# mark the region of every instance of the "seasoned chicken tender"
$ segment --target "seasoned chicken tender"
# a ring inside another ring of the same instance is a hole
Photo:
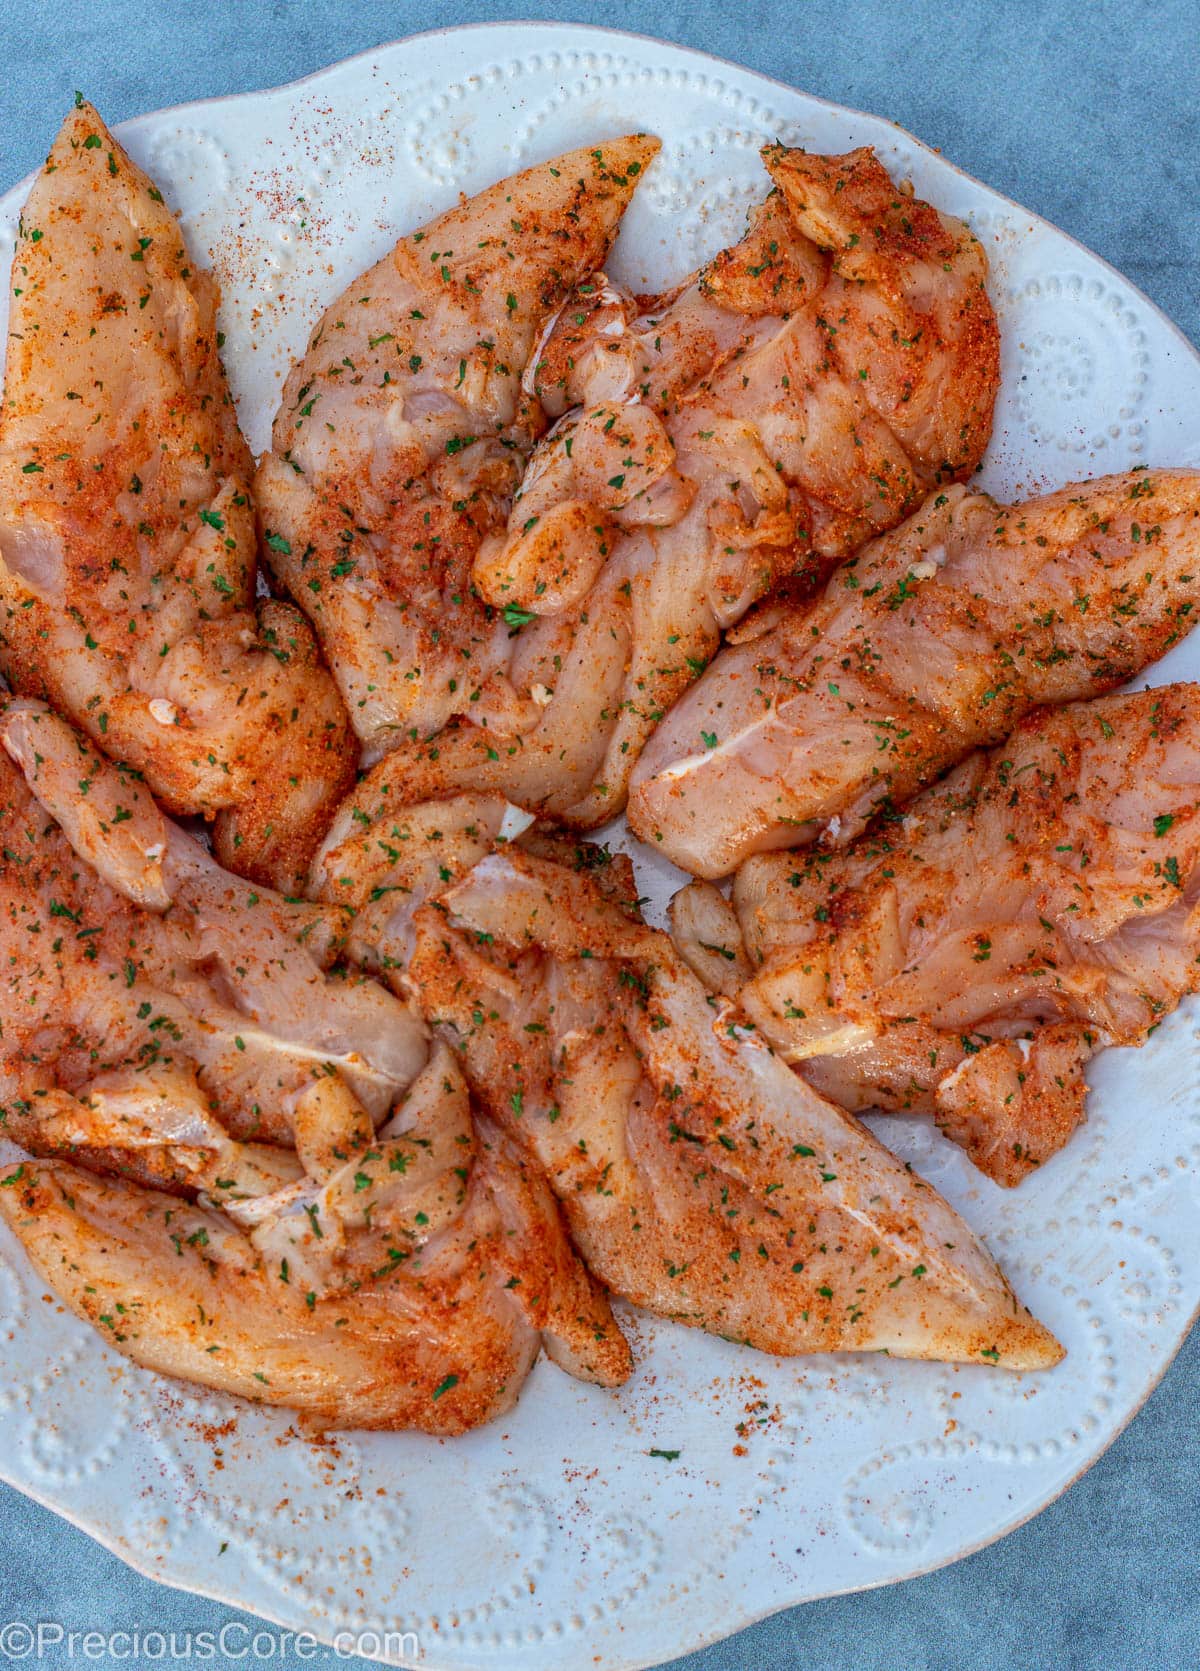
[[[981,460],[988,441],[999,378],[999,334],[986,291],[987,258],[966,225],[895,185],[869,147],[829,158],[777,145],[766,148],[764,159],[798,229],[828,255],[831,269],[821,304],[827,351],[847,385],[857,384],[867,407],[889,430],[913,462],[913,475],[925,481],[965,480]],[[864,516],[878,527],[880,521],[867,510]]]
[[[44,706],[20,701],[0,716],[0,956],[5,972],[0,1046],[0,1130],[35,1155],[0,1178],[0,1210],[54,1291],[139,1364],[306,1413],[322,1424],[459,1432],[510,1407],[540,1348],[573,1374],[611,1386],[628,1375],[630,1354],[603,1293],[573,1253],[552,1192],[515,1146],[473,1103],[459,1067],[414,1011],[370,978],[341,966],[350,912],[288,899],[223,872],[194,840],[164,818],[134,773],[109,762]]]
[[[844,851],[762,855],[749,859],[735,878],[732,911],[707,883],[685,889],[676,913],[677,941],[692,965],[709,975],[714,916],[723,906],[726,985],[766,1037],[812,1086],[850,1110],[926,1111],[997,1183],[1016,1184],[1060,1148],[1084,1116],[1086,1061],[1105,1044],[1140,1045],[1186,994],[1200,989],[1200,688],[1187,683],[1036,712],[990,754],[978,753]]]
[[[468,1080],[495,1119],[549,1179],[588,1266],[620,1295],[663,1315],[778,1354],[860,1349],[1029,1370],[1058,1362],[1062,1348],[1019,1303],[986,1252],[954,1211],[859,1124],[803,1083],[755,1034],[738,1008],[711,1000],[663,935],[636,919],[627,862],[607,865],[598,849],[581,849],[575,865],[517,846],[491,854],[415,915],[417,942],[408,978],[427,1017],[458,1053]]]
[[[551,1193],[510,1142],[484,1120],[467,1120],[467,1092],[456,1064],[442,1051],[392,1123],[322,1185],[304,1176],[262,1195],[184,1197],[62,1160],[27,1159],[0,1176],[0,1212],[49,1286],[110,1344],[145,1367],[251,1400],[299,1410],[323,1428],[409,1428],[440,1435],[460,1434],[511,1409],[541,1349],[572,1375],[613,1386],[629,1374],[629,1352],[605,1300],[572,1251]],[[435,1175],[428,1161],[430,1141],[445,1131],[447,1098],[456,1100],[464,1119]]]
[[[989,437],[999,371],[997,326],[986,289],[986,257],[967,227],[896,187],[870,150],[823,158],[775,146],[763,154],[777,187],[752,217],[747,234],[664,302],[642,312],[601,273],[592,275],[561,308],[526,370],[525,387],[558,422],[534,448],[506,524],[482,540],[472,568],[476,589],[513,629],[506,676],[521,705],[506,716],[464,705],[465,724],[408,753],[410,773],[424,775],[420,757],[436,758],[444,788],[486,788],[578,827],[592,828],[622,810],[633,766],[659,720],[704,669],[725,631],[768,593],[803,595],[865,540],[898,523],[934,484],[965,478],[978,465]]]
[[[567,154],[500,182],[408,236],[333,303],[315,328],[306,352],[289,377],[256,489],[273,573],[313,621],[369,760],[409,737],[426,737],[463,712],[511,728],[529,722],[529,705],[506,678],[512,626],[472,588],[472,565],[482,539],[506,520],[529,450],[546,425],[541,408],[521,391],[522,373],[544,327],[573,287],[602,262],[643,171],[657,152],[658,141],[635,134]]]
[[[105,760],[64,721],[37,704],[17,703],[0,716],[5,838],[0,870],[4,908],[5,1025],[0,1046],[5,1103],[25,1102],[50,1085],[76,1093],[100,1072],[132,1073],[181,1054],[194,1066],[202,1092],[229,1131],[243,1140],[293,1141],[295,1112],[319,1073],[335,1072],[378,1121],[426,1061],[427,1034],[419,1019],[375,984],[338,966],[348,913],[288,899],[224,872],[197,841],[161,815],[136,777]],[[91,827],[82,822],[80,799],[95,810]]]
[[[887,803],[900,804],[974,748],[997,743],[1032,707],[1098,695],[1117,687],[1163,654],[1193,627],[1200,598],[1200,471],[1141,471],[1087,482],[1011,507],[955,485],[936,493],[900,529],[871,543],[830,580],[822,596],[808,607],[789,610],[766,631],[725,649],[661,725],[634,770],[628,816],[635,833],[693,875],[710,879],[727,874],[755,853],[824,841],[833,846],[848,843]]]
[[[0,439],[0,669],[17,691],[50,699],[111,756],[137,769],[170,811],[214,817],[217,848],[228,868],[290,889],[304,873],[324,825],[353,777],[355,763],[345,711],[302,616],[286,603],[255,603],[256,535],[250,488],[252,468],[218,354],[217,284],[196,267],[161,193],[122,150],[90,105],[81,101],[68,117],[25,205],[16,248]]]

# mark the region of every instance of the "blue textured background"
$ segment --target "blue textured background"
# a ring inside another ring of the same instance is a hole
[[[652,33],[728,57],[820,95],[896,119],[973,174],[1071,232],[1130,276],[1200,344],[1200,114],[1196,1],[955,0],[947,5],[910,0],[656,0],[655,5],[517,2],[520,16],[600,23]],[[937,1574],[883,1591],[816,1603],[770,1620],[684,1662],[689,1671],[933,1671],[1188,1668],[1200,1665],[1200,1499],[1195,1414],[1200,1397],[1200,1335],[1194,1334],[1146,1408],[1112,1449],[1069,1494],[1001,1543]],[[0,8],[0,190],[41,161],[76,86],[84,88],[110,122],[180,101],[283,83],[352,53],[418,30],[513,15],[506,5],[326,0],[6,0]],[[0,1620],[53,1618],[74,1629],[217,1629],[236,1613],[146,1582],[64,1522],[0,1486]],[[307,1664],[346,1663],[323,1651]]]

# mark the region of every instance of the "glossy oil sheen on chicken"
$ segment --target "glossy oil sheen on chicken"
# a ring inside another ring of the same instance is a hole
[[[18,691],[49,698],[111,756],[137,768],[171,811],[215,816],[217,847],[228,867],[289,888],[304,873],[319,833],[352,778],[354,762],[344,708],[300,613],[280,602],[255,605],[256,533],[250,494],[251,464],[218,356],[216,283],[195,267],[160,191],[130,160],[89,105],[81,102],[68,118],[26,202],[17,241],[0,437],[0,668]]]
[[[696,876],[726,875],[753,853],[823,841],[836,845],[852,839],[886,801],[900,803],[972,749],[997,742],[1034,706],[1104,693],[1143,669],[1191,629],[1200,597],[1200,471],[1150,471],[1099,479],[1008,508],[958,486],[936,493],[904,526],[868,546],[830,580],[822,597],[808,609],[790,611],[763,635],[726,649],[659,728],[635,771],[628,815],[637,834]]]
[[[526,389],[557,422],[533,452],[504,530],[483,539],[474,563],[475,588],[513,628],[507,676],[520,705],[508,717],[463,706],[468,724],[414,752],[417,776],[436,758],[443,787],[488,788],[580,827],[594,827],[622,809],[633,764],[659,719],[714,654],[721,633],[773,588],[803,593],[865,540],[899,522],[934,484],[966,478],[983,457],[999,375],[997,327],[986,289],[986,257],[966,227],[896,187],[870,150],[823,158],[773,145],[763,155],[776,188],[754,215],[746,235],[661,304],[642,312],[601,274],[592,275],[559,312],[526,373]]]
[[[601,264],[657,140],[630,135],[562,156],[499,183],[406,237],[330,306],[289,378],[257,489],[270,561],[279,579],[310,617],[334,669],[368,758],[375,758],[408,736],[427,737],[457,713],[474,712],[510,728],[524,709],[506,678],[512,625],[482,602],[472,588],[472,564],[482,537],[504,523],[529,450],[546,420],[521,387],[522,371],[548,319],[582,277]]]
[[[231,876],[159,812],[142,786],[41,705],[12,704],[1,720],[0,954],[6,972],[0,1050],[0,1130],[36,1155],[0,1177],[0,1210],[49,1284],[112,1343],[145,1366],[306,1413],[321,1424],[461,1431],[511,1406],[540,1346],[574,1374],[612,1384],[628,1373],[629,1354],[604,1297],[572,1252],[551,1191],[514,1144],[475,1108],[458,1065],[411,1010],[372,980],[339,967],[347,913],[292,901]]]
[[[1014,1185],[1061,1147],[1085,1113],[1084,1064],[1104,1044],[1140,1045],[1184,995],[1200,986],[1200,687],[1188,683],[1031,714],[998,749],[976,754],[844,852],[762,855],[746,861],[735,881],[732,910],[708,883],[693,884],[676,910],[676,941],[704,980],[734,992],[759,1029],[813,1086],[851,1110],[926,1111],[997,1182]]]
[[[949,1206],[856,1122],[801,1082],[756,1036],[736,1007],[711,1000],[662,934],[642,926],[632,906],[632,870],[593,849],[580,849],[573,865],[555,861],[556,844],[539,839],[536,851],[515,847],[484,857],[437,902],[419,907],[409,981],[429,1019],[461,1055],[464,1072],[493,1116],[549,1178],[588,1266],[616,1292],[661,1314],[776,1353],[876,1349],[902,1355],[1034,1369],[1058,1362],[1062,1348],[1019,1304],[983,1248]]]

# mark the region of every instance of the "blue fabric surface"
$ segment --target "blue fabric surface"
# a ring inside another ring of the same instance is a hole
[[[111,121],[177,102],[285,82],[355,52],[417,30],[512,15],[591,22],[653,33],[725,56],[834,100],[890,116],[990,184],[1062,226],[1123,270],[1200,343],[1200,105],[1197,100],[1195,0],[1095,0],[1085,7],[1066,0],[872,0],[741,0],[661,0],[652,8],[614,0],[605,4],[404,4],[373,0],[154,0],[7,0],[0,12],[0,190],[40,162],[77,85]],[[1141,1415],[1088,1475],[1030,1525],[951,1569],[880,1592],[816,1603],[776,1617],[684,1662],[690,1671],[796,1667],[854,1671],[1182,1667],[1200,1665],[1200,1497],[1194,1413],[1200,1391],[1200,1336],[1195,1333]],[[218,1629],[236,1613],[144,1581],[63,1521],[0,1486],[0,1620],[57,1618],[69,1629]],[[322,1651],[305,1664],[346,1663]]]

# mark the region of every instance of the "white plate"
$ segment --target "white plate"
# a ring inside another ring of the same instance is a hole
[[[1200,1301],[1200,1080],[1195,1007],[1186,1004],[1142,1051],[1108,1052],[1095,1063],[1088,1126],[1016,1194],[995,1189],[920,1121],[889,1121],[886,1132],[987,1238],[1023,1296],[1070,1349],[1059,1370],[1031,1378],[878,1359],[773,1360],[643,1316],[631,1319],[639,1368],[620,1395],[580,1385],[542,1361],[509,1419],[459,1441],[357,1435],[319,1446],[290,1433],[287,1418],[174,1386],[131,1367],[44,1294],[7,1232],[0,1244],[0,1472],[152,1575],[314,1632],[415,1631],[424,1666],[576,1671],[657,1664],[793,1602],[904,1578],[965,1554],[1034,1514],[1096,1458],[1158,1381]],[[1135,464],[1199,464],[1200,360],[1166,319],[1124,279],[1064,235],[969,178],[898,129],[689,51],[593,28],[518,24],[453,30],[384,47],[289,88],[144,116],[118,131],[181,212],[192,246],[222,277],[228,363],[251,445],[264,447],[280,381],[319,309],[401,232],[503,174],[571,146],[647,126],[665,145],[629,213],[614,269],[643,289],[662,285],[735,236],[766,183],[755,153],[768,136],[830,152],[866,142],[936,204],[968,218],[987,247],[1003,336],[1003,385],[983,484],[1003,495]],[[1200,674],[1200,639],[1156,668],[1155,679]],[[9,249],[25,186],[0,199],[0,248]]]

